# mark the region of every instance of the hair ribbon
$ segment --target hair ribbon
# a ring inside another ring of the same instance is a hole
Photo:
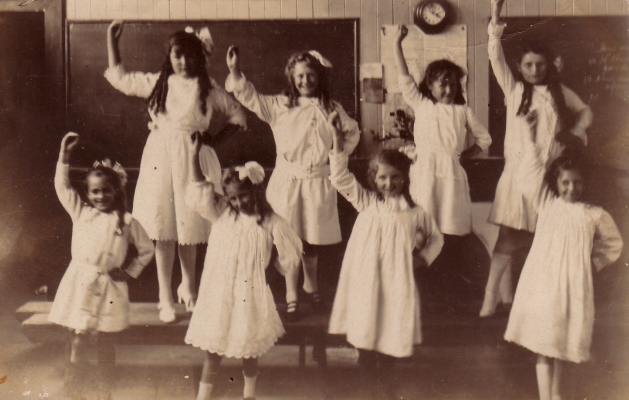
[[[327,68],[331,68],[333,67],[331,63],[331,62],[321,55],[318,51],[314,50],[310,50],[308,53],[317,59],[323,67]]]
[[[235,169],[239,174],[239,178],[242,182],[245,178],[249,178],[253,184],[258,185],[264,182],[265,175],[265,171],[261,165],[254,161],[251,161],[244,164],[246,165],[236,167]]]
[[[415,145],[404,145],[398,149],[398,151],[407,156],[413,163],[417,160],[417,156],[416,147]]]
[[[118,174],[121,182],[121,187],[125,187],[128,180],[126,171],[124,169],[117,161],[113,166],[111,160],[107,158],[102,161],[95,161],[93,165],[93,169],[100,166],[111,169]]]
[[[199,30],[195,32],[191,26],[187,26],[185,29],[185,32],[196,35],[199,40],[201,41],[204,52],[208,55],[212,55],[214,48],[214,44],[208,27],[204,27]]]

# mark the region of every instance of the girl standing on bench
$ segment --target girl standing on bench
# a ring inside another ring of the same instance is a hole
[[[87,173],[84,183],[86,194],[83,199],[71,186],[68,174],[70,156],[78,141],[77,133],[67,133],[62,141],[55,177],[55,189],[61,203],[73,221],[72,260],[61,281],[49,315],[50,321],[72,329],[75,333],[71,343],[70,363],[73,369],[80,369],[75,365],[85,360],[86,333],[95,334],[99,332],[119,332],[129,327],[129,306],[127,281],[130,277],[137,278],[154,254],[153,244],[139,222],[126,212],[126,201],[124,187],[126,176],[118,163],[112,168],[109,161],[97,163]],[[113,346],[101,334],[98,344],[98,359],[103,379],[108,377],[114,361]],[[129,244],[135,245],[138,255],[132,259],[126,260]],[[73,382],[68,389],[75,390],[74,385],[84,382]]]
[[[151,132],[143,152],[134,201],[134,215],[142,224],[151,238],[156,241],[155,250],[159,287],[159,317],[162,322],[169,323],[175,321],[175,314],[171,283],[176,244],[182,271],[182,281],[177,290],[178,300],[184,303],[188,312],[192,312],[196,299],[195,275],[196,257],[196,245],[207,241],[211,224],[185,205],[184,194],[188,173],[188,138],[193,131],[200,131],[212,135],[217,133],[228,123],[246,127],[246,117],[240,105],[209,77],[206,70],[206,57],[211,53],[213,44],[207,27],[195,35],[191,29],[176,32],[169,37],[164,61],[160,73],[127,72],[123,69],[118,44],[123,26],[121,21],[113,21],[109,28],[108,37],[109,68],[104,75],[114,88],[129,96],[136,96],[148,99]],[[200,160],[204,173],[218,182],[221,169],[217,156],[211,147],[203,145]]]
[[[409,192],[411,159],[399,150],[384,149],[370,163],[368,173],[370,190],[363,188],[347,168],[348,157],[343,151],[343,132],[335,129],[334,148],[330,154],[331,178],[332,185],[359,211],[344,257],[329,327],[329,333],[347,335],[347,341],[359,350],[359,365],[364,369],[365,385],[386,384],[394,375],[393,369],[396,358],[412,356],[414,345],[422,342],[420,319],[420,300],[413,273],[414,265],[430,265],[440,252],[443,244],[443,237],[431,216],[412,200]],[[388,389],[387,398],[394,397]],[[338,126],[335,120],[331,125]]]
[[[208,249],[201,281],[198,300],[184,342],[207,351],[197,400],[209,400],[216,381],[222,356],[243,358],[244,390],[244,399],[254,399],[257,374],[257,358],[266,352],[285,333],[270,289],[266,282],[265,271],[269,264],[273,245],[277,248],[278,260],[275,264],[286,277],[286,304],[294,304],[297,299],[297,278],[301,261],[302,242],[284,219],[273,212],[265,197],[264,180],[264,169],[256,162],[249,162],[242,166],[225,170],[221,181],[226,197],[218,195],[215,190],[215,184],[203,175],[199,162],[201,145],[199,135],[195,133],[190,140],[190,167],[192,181],[187,188],[186,203],[214,225],[208,239]],[[290,313],[295,316],[293,308]]]
[[[315,311],[322,311],[326,308],[320,296],[317,277],[319,246],[340,243],[341,237],[337,206],[337,194],[329,180],[329,166],[328,153],[332,147],[333,133],[326,120],[330,113],[337,111],[344,136],[344,151],[348,154],[352,153],[359,141],[360,133],[357,122],[350,118],[339,104],[329,98],[328,77],[332,64],[316,51],[292,54],[285,69],[285,73],[288,85],[284,95],[263,95],[258,93],[251,82],[246,80],[240,69],[238,49],[232,46],[228,49],[227,62],[230,72],[226,82],[226,90],[231,91],[242,104],[271,126],[275,140],[277,153],[275,168],[268,185],[267,194],[269,202],[277,213],[288,221],[303,242],[304,254],[304,292],[311,298]]]

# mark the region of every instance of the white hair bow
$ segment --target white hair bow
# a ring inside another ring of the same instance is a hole
[[[244,180],[245,178],[249,178],[253,184],[257,185],[260,184],[264,181],[265,173],[264,169],[261,165],[254,161],[249,161],[243,166],[236,167],[235,170],[238,171],[240,180]]]
[[[117,161],[113,166],[111,160],[107,158],[102,161],[95,161],[92,168],[96,168],[100,166],[111,169],[118,174],[121,182],[121,187],[125,187],[128,180],[126,171],[124,169]]]
[[[331,68],[333,67],[330,61],[323,57],[319,52],[315,50],[310,50],[312,51],[307,52],[314,57],[320,62],[323,67],[327,68]]]
[[[417,160],[417,156],[416,147],[415,145],[406,145],[399,148],[398,151],[402,153],[408,157],[413,163]]]
[[[194,33],[201,42],[205,53],[208,55],[212,55],[214,47],[214,44],[210,33],[209,28],[205,27],[201,28],[200,30],[195,32],[191,26],[187,26],[185,29],[185,32],[190,33]]]

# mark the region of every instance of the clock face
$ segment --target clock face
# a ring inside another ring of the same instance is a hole
[[[421,16],[424,21],[430,25],[436,25],[443,21],[446,16],[446,12],[441,4],[435,3],[428,3],[422,8],[421,12]]]

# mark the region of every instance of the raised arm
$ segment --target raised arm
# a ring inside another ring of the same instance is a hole
[[[121,64],[121,58],[118,44],[122,33],[123,27],[123,20],[114,20],[108,28],[107,33],[107,40],[108,58],[109,68],[113,68]]]
[[[78,217],[83,207],[83,204],[77,192],[71,187],[69,176],[69,162],[71,153],[79,141],[79,135],[69,131],[62,140],[56,171],[54,182],[55,190],[60,201],[65,210],[69,213],[73,221]]]
[[[342,133],[342,149],[348,156],[352,153],[358,144],[360,137],[360,130],[357,122],[348,115],[339,103],[334,102],[335,111],[329,115],[334,117],[335,128]],[[338,117],[334,116],[335,112]]]
[[[505,58],[501,43],[501,38],[505,25],[500,22],[500,13],[505,0],[491,0],[491,20],[488,29],[489,40],[488,43],[488,54],[493,71],[496,78],[505,95],[509,94],[514,90],[516,82],[509,68]]]
[[[232,45],[228,50],[226,60],[230,73],[226,79],[225,88],[228,92],[232,92],[240,103],[253,112],[262,120],[273,125],[277,115],[277,111],[283,107],[279,100],[280,96],[268,96],[259,94],[251,82],[248,82],[245,76],[241,71],[239,61],[239,52],[237,47]]]
[[[189,154],[189,162],[190,178],[191,182],[187,185],[185,199],[186,205],[194,210],[204,218],[213,223],[216,222],[225,209],[226,205],[215,192],[214,187],[216,183],[206,181],[205,177],[202,172],[199,159],[199,155],[201,146],[200,133],[195,131],[190,137]]]
[[[359,212],[366,208],[373,199],[375,199],[375,195],[363,188],[357,181],[353,174],[350,173],[347,167],[348,163],[348,154],[343,150],[344,142],[343,132],[337,128],[338,122],[335,123],[334,112],[328,120],[335,128],[335,135],[333,141],[333,148],[329,155],[331,173],[330,180],[335,189],[349,201]]]
[[[402,45],[402,41],[408,35],[408,30],[405,25],[398,26],[393,38],[394,56],[398,70],[398,84],[401,90],[402,96],[406,103],[415,109],[417,107],[425,100],[424,97],[419,90],[415,81],[409,72],[403,52]]]
[[[108,68],[105,72],[105,77],[112,86],[126,95],[135,96],[143,98],[149,98],[160,74],[137,72],[127,73],[123,68],[119,48],[119,40],[121,36],[123,25],[123,21],[115,20],[110,25],[107,32],[108,64]]]

